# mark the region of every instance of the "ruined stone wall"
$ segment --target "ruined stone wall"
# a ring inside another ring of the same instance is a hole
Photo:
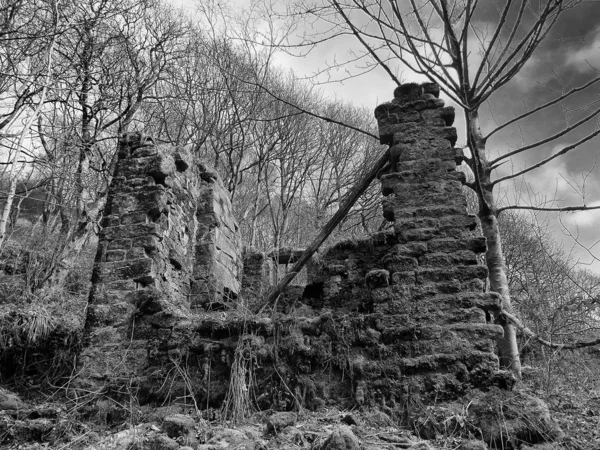
[[[367,275],[367,282],[373,290],[374,310],[383,314],[397,324],[393,339],[397,340],[398,365],[408,374],[413,374],[426,381],[441,380],[458,388],[461,384],[482,385],[493,383],[498,368],[494,339],[503,333],[501,326],[486,322],[486,311],[498,309],[499,297],[494,293],[484,293],[487,268],[478,264],[477,254],[486,251],[485,238],[472,236],[477,224],[475,216],[467,214],[465,197],[461,189],[466,177],[456,170],[455,152],[456,130],[451,126],[455,113],[438,98],[439,88],[433,84],[408,84],[396,88],[393,102],[381,105],[375,111],[382,141],[390,144],[390,169],[381,178],[385,217],[394,222],[394,232],[397,242],[384,257],[380,269]]]
[[[494,340],[503,330],[487,320],[500,307],[499,295],[483,292],[488,269],[478,264],[477,255],[485,251],[485,239],[473,235],[477,219],[467,213],[463,191],[464,175],[456,170],[454,111],[440,100],[437,85],[411,85],[396,88],[394,100],[375,109],[382,143],[390,145],[390,163],[380,174],[383,196],[383,216],[393,222],[393,229],[362,239],[335,244],[307,266],[306,281],[289,287],[274,305],[264,305],[266,294],[277,279],[277,267],[292,264],[299,251],[264,253],[245,251],[243,278],[240,273],[241,247],[227,196],[213,173],[192,160],[185,150],[156,146],[139,136],[126,136],[121,143],[116,177],[111,187],[97,259],[88,315],[89,344],[83,355],[83,380],[103,379],[140,386],[140,398],[163,402],[192,395],[198,404],[219,406],[226,395],[232,363],[241,351],[252,368],[254,396],[260,408],[287,409],[299,407],[316,408],[328,404],[345,406],[376,404],[393,410],[407,406],[414,394],[422,400],[454,399],[473,387],[508,386],[512,379],[498,369]],[[179,375],[185,365],[185,378]]]
[[[211,309],[222,299],[223,303],[235,302],[241,289],[242,267],[242,253],[241,236],[233,214],[229,193],[216,178],[212,183],[207,184],[201,192],[197,205],[196,216],[198,223],[198,229],[196,235],[195,260],[193,274],[191,308]]]
[[[265,300],[271,290],[293,266],[303,253],[303,250],[299,249],[286,248],[273,250],[269,252],[261,252],[247,247],[244,252],[244,264],[242,282],[242,291],[245,302],[251,311],[255,312],[265,305]],[[302,292],[307,283],[307,268],[306,265],[292,281],[283,296],[297,295],[297,291]]]
[[[228,195],[215,173],[201,164],[185,148],[157,145],[149,138],[135,132],[123,135],[119,145],[116,172],[109,189],[99,241],[87,314],[88,345],[82,356],[83,373],[81,379],[92,380],[138,377],[150,366],[151,341],[162,326],[168,327],[187,318],[193,310],[204,309],[235,299],[240,289],[241,243]]]
[[[347,355],[348,370],[352,372],[354,394],[357,399],[391,398],[410,391],[421,392],[440,399],[460,395],[467,387],[510,383],[498,369],[494,340],[503,333],[502,327],[488,322],[489,312],[500,308],[498,294],[483,292],[488,269],[478,264],[477,255],[485,251],[485,239],[472,235],[477,224],[475,216],[467,214],[465,197],[462,191],[465,175],[456,170],[456,130],[451,126],[455,113],[439,99],[439,89],[435,84],[409,85],[397,87],[392,101],[379,106],[375,112],[379,126],[381,143],[390,145],[390,164],[380,174],[383,196],[383,215],[394,224],[393,231],[378,234],[364,240],[339,243],[321,256],[321,264],[312,268],[302,302],[319,311],[330,310],[347,334],[343,345],[333,343]]]

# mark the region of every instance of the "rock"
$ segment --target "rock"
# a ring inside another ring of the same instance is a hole
[[[414,442],[408,437],[396,434],[391,433],[389,434],[383,434],[379,436],[380,440],[385,442],[390,443],[399,448],[406,449],[414,445]]]
[[[270,433],[275,434],[279,432],[287,426],[291,426],[295,424],[297,420],[297,414],[292,412],[280,412],[274,414],[268,419],[267,424],[267,432]]]
[[[195,422],[193,418],[187,415],[181,414],[173,414],[164,418],[162,426],[164,431],[167,433],[170,438],[177,439],[184,445],[191,445],[192,447],[198,444],[195,432]]]
[[[16,420],[11,430],[10,431],[13,436],[23,441],[38,442],[42,442],[45,436],[49,434],[54,427],[53,422],[48,419],[42,418],[41,419],[23,420]]]
[[[162,435],[158,435],[149,439],[143,446],[144,450],[179,450],[179,444],[174,440],[166,436]]]
[[[313,445],[312,450],[360,450],[360,444],[358,438],[356,437],[348,426],[339,426],[334,430],[324,442]]]
[[[372,410],[367,414],[363,415],[362,419],[364,424],[368,426],[377,428],[384,427],[389,427],[394,425],[393,421],[389,415],[382,411],[378,410]]]
[[[162,425],[164,430],[170,438],[176,438],[182,436],[186,436],[194,431],[195,423],[194,419],[189,416],[182,414],[176,414],[165,417]]]
[[[103,436],[97,441],[92,440],[90,445],[83,448],[86,450],[96,450],[100,449],[107,450],[134,449],[134,448],[149,449],[151,448],[145,444],[151,445],[151,440],[144,442],[148,427],[145,423],[132,428],[126,429],[116,433]],[[158,449],[158,447],[154,447],[154,449]]]
[[[489,450],[489,447],[485,443],[481,441],[469,440],[463,440],[458,449],[459,450]]]
[[[436,450],[430,444],[424,441],[413,444],[406,450]]]
[[[545,443],[541,444],[538,444],[531,446],[526,445],[522,447],[521,446],[521,450],[561,450],[565,448],[564,445],[557,444],[553,443]]]
[[[469,412],[470,421],[481,430],[483,441],[488,443],[493,449],[494,445],[499,448],[507,447],[511,443],[521,443],[529,445],[554,441],[564,434],[556,422],[551,418],[548,407],[544,401],[525,392],[521,391],[506,392],[498,389],[494,389],[488,393],[478,395],[472,402]]]
[[[223,428],[221,429],[213,429],[214,434],[212,438],[206,443],[206,447],[202,446],[197,446],[196,449],[217,450],[215,449],[227,448],[243,450],[253,450],[255,446],[255,442],[244,432],[236,429]]]
[[[355,415],[349,414],[348,414],[341,419],[342,422],[348,425],[358,425],[358,422],[354,416]]]
[[[389,286],[389,279],[390,273],[386,270],[380,269],[376,269],[367,273],[365,281],[368,286],[372,289],[375,289],[381,287],[385,287]]]
[[[90,432],[85,440],[86,443],[95,444],[101,441],[101,439],[100,435],[96,432]]]
[[[22,409],[26,407],[25,403],[15,394],[7,390],[0,388],[0,411],[7,410],[17,410]]]

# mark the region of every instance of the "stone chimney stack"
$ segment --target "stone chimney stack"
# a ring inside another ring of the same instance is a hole
[[[486,322],[486,311],[497,310],[500,301],[496,293],[484,293],[487,268],[479,264],[477,255],[486,250],[485,237],[474,237],[477,221],[476,217],[467,213],[465,196],[462,189],[466,176],[455,169],[462,158],[462,151],[453,148],[457,138],[456,129],[452,125],[455,113],[453,107],[445,107],[439,96],[440,88],[434,83],[400,85],[395,89],[393,101],[377,106],[375,113],[379,128],[381,143],[390,145],[390,166],[380,174],[382,188],[384,217],[394,223],[394,232],[397,242],[384,257],[382,269],[388,272],[390,286],[381,286],[372,293],[377,299],[376,311],[396,320],[399,327],[395,336],[399,352],[407,357],[400,364],[405,374],[412,374],[425,379],[433,377],[457,386],[465,382],[475,385],[492,383],[499,366],[494,350],[494,339],[504,332],[500,326]]]

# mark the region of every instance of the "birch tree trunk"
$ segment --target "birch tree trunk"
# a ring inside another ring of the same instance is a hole
[[[78,100],[82,112],[81,125],[81,139],[79,151],[79,159],[77,169],[75,175],[77,209],[75,222],[78,229],[84,227],[87,223],[88,217],[86,204],[90,196],[86,186],[89,169],[89,159],[93,143],[92,130],[92,121],[93,115],[90,103],[90,97],[92,90],[92,76],[91,61],[93,57],[93,46],[92,33],[89,25],[86,24],[84,30],[85,40],[81,58],[82,62],[81,76],[82,80]]]
[[[58,6],[58,2],[54,4],[55,10],[54,35],[48,49],[46,72],[43,83],[44,83],[38,103],[23,126],[18,139],[11,163],[11,169],[9,175],[9,186],[6,201],[2,212],[0,215],[0,247],[1,249],[6,238],[6,231],[12,207],[16,194],[16,189],[20,175],[24,169],[24,164],[19,166],[19,161],[24,143],[45,102],[52,71],[54,49],[56,41],[56,35],[58,14],[56,10]]]
[[[480,128],[478,113],[474,111],[467,113],[467,119],[470,145],[474,153],[471,159],[471,168],[476,176],[475,184],[480,202],[478,216],[480,220],[483,234],[487,241],[486,262],[489,274],[490,290],[501,295],[502,301],[502,310],[513,315],[513,310],[511,301],[505,260],[502,248],[502,242],[498,224],[497,213],[493,192],[494,185],[491,181],[491,171],[485,153],[485,143]],[[516,335],[516,330],[513,324],[506,320],[504,316],[500,316],[495,319],[504,329],[504,336],[497,339],[497,343],[500,362],[500,366],[511,371],[519,378],[521,377],[521,367]]]
[[[502,245],[497,216],[495,212],[490,212],[487,214],[479,214],[483,233],[487,240],[486,263],[489,272],[490,290],[501,295],[502,299],[502,310],[512,315],[514,312],[512,306],[509,289],[504,255],[502,249]],[[516,330],[513,324],[501,316],[496,320],[504,328],[504,336],[497,340],[498,349],[501,367],[511,370],[514,374],[520,377],[521,373],[521,367],[517,342],[516,337]],[[491,191],[486,191],[490,198],[492,197]]]

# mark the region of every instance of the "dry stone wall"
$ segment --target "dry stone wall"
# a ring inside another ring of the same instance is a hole
[[[118,164],[108,194],[93,274],[93,285],[89,300],[86,325],[88,344],[81,357],[83,381],[93,384],[100,380],[137,379],[150,368],[153,349],[151,344],[159,329],[186,319],[193,310],[209,309],[236,298],[240,289],[241,243],[228,194],[221,184],[216,173],[203,165],[185,148],[155,145],[152,139],[139,133],[128,133],[121,138],[118,151]]]
[[[253,312],[259,311],[265,304],[265,299],[271,290],[293,266],[303,253],[302,249],[284,248],[265,253],[247,247],[244,252],[244,264],[242,289],[245,305]],[[310,266],[310,262],[307,267],[302,268],[284,292],[283,297],[294,296],[302,292],[307,283],[307,270]]]
[[[472,235],[478,223],[474,216],[467,214],[465,197],[462,191],[464,174],[456,170],[456,129],[451,127],[455,113],[439,99],[439,88],[433,84],[409,84],[398,87],[391,102],[380,105],[376,110],[381,142],[390,145],[390,164],[380,174],[383,196],[383,215],[393,223],[393,232],[380,233],[362,241],[350,241],[337,244],[321,257],[321,265],[312,268],[302,302],[320,311],[329,310],[346,329],[345,343],[337,350],[346,352],[348,368],[354,376],[353,386],[355,399],[378,401],[385,397],[388,402],[408,392],[421,392],[439,399],[460,395],[469,387],[496,384],[506,386],[512,383],[509,375],[499,371],[494,339],[503,334],[502,328],[488,321],[491,312],[499,309],[500,301],[498,294],[484,292],[487,269],[478,263],[477,255],[486,250],[485,239]]]
[[[472,387],[510,386],[513,378],[498,369],[494,339],[502,334],[502,327],[489,322],[490,313],[499,310],[500,296],[484,292],[487,269],[479,264],[477,255],[485,251],[485,239],[473,236],[477,218],[467,214],[463,191],[464,175],[456,170],[454,112],[439,99],[439,88],[433,84],[398,86],[391,101],[376,108],[381,142],[390,146],[390,163],[380,174],[383,196],[383,216],[393,222],[393,229],[359,240],[338,243],[307,266],[305,282],[289,287],[275,305],[264,305],[265,295],[277,280],[279,267],[291,264],[301,252],[292,249],[263,253],[246,250],[243,255],[229,200],[215,174],[195,161],[184,149],[158,146],[138,134],[124,136],[119,148],[119,163],[106,208],[88,313],[89,344],[83,354],[82,383],[108,379],[116,393],[125,386],[138,386],[140,400],[162,402],[193,395],[197,404],[219,406],[226,396],[232,364],[243,354],[252,376],[255,399],[259,407],[276,409],[317,408],[329,404],[347,407],[372,404],[398,411],[411,403],[411,396],[441,400],[457,398]],[[179,375],[185,366],[185,378]]]

